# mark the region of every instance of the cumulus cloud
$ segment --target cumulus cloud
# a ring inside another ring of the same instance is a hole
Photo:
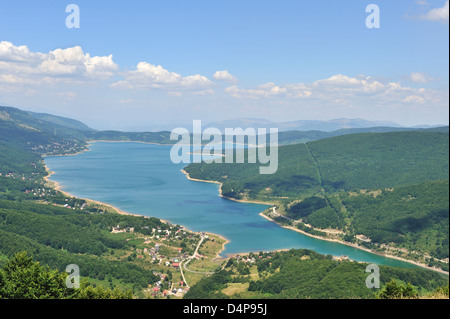
[[[214,73],[213,78],[217,80],[229,82],[237,82],[237,78],[236,78],[232,75],[226,70],[222,71],[218,71]]]
[[[56,49],[47,53],[33,52],[29,50],[27,46],[16,46],[10,42],[2,41],[0,44],[0,71],[2,74],[0,81],[12,84],[25,84],[38,81],[47,83],[64,80],[65,81],[73,81],[85,79],[104,79],[113,76],[118,67],[113,61],[112,55],[106,56],[95,56],[91,57],[89,53],[84,53],[81,47],[78,46],[65,49]]]
[[[421,19],[426,20],[435,21],[448,22],[449,20],[449,0],[447,0],[444,5],[443,7],[437,8],[431,10],[427,13],[423,15],[421,15]]]
[[[266,98],[278,96],[286,94],[287,90],[286,88],[282,88],[276,85],[272,82],[271,82],[257,86],[255,89],[239,89],[236,85],[226,88],[225,91],[232,96],[238,98],[248,98],[253,99]]]
[[[279,86],[272,82],[258,86],[252,89],[242,89],[235,85],[225,89],[225,92],[236,98],[243,99],[266,99],[272,97],[292,101],[299,100],[314,99],[315,103],[329,103],[331,102],[343,105],[383,105],[388,103],[392,105],[399,104],[423,104],[428,101],[431,105],[434,103],[445,103],[446,96],[439,91],[429,90],[422,88],[413,88],[403,85],[399,82],[382,82],[372,77],[363,75],[355,77],[351,77],[341,74],[337,74],[325,79],[321,79],[310,83],[300,83],[281,85]],[[412,77],[418,82],[426,78],[424,74],[413,73]]]
[[[124,80],[118,81],[112,84],[113,87],[117,87],[133,89],[163,89],[172,92],[173,95],[179,95],[180,91],[188,90],[199,91],[203,92],[212,86],[212,82],[206,77],[201,75],[183,76],[177,73],[168,71],[160,65],[156,66],[147,62],[139,62],[135,70],[129,71],[123,73]]]
[[[135,89],[162,89],[173,95],[178,95],[186,92],[198,95],[206,95],[215,93],[210,89],[214,85],[206,76],[200,75],[183,76],[177,73],[168,71],[160,65],[156,66],[147,62],[139,62],[135,69],[130,71],[119,72],[119,67],[113,60],[113,56],[92,56],[88,53],[85,53],[81,47],[77,46],[64,49],[59,48],[47,53],[33,52],[26,46],[17,46],[10,42],[2,41],[0,45],[0,80],[4,92],[7,85],[16,86],[22,85],[22,89],[27,85],[63,83],[83,83],[96,80],[103,81],[120,74],[124,79],[115,82],[111,86]]]
[[[413,82],[420,83],[427,83],[434,80],[433,79],[433,78],[426,74],[421,72],[414,72],[409,76],[409,80]]]

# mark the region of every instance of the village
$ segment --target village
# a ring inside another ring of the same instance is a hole
[[[202,253],[203,244],[222,248],[222,244],[214,237],[202,232],[195,233],[190,231],[182,226],[172,224],[164,222],[167,229],[160,227],[149,229],[151,235],[147,236],[137,233],[133,227],[122,227],[118,225],[112,228],[111,233],[129,237],[126,239],[135,246],[135,250],[127,258],[130,262],[134,262],[152,269],[154,275],[160,278],[158,281],[148,285],[144,292],[148,297],[155,298],[182,298],[189,290],[191,286],[205,275],[212,274],[214,269],[220,265],[212,260],[217,256],[218,251],[206,248],[207,253]],[[196,261],[202,264],[206,263],[213,266],[205,271],[197,268]],[[187,264],[195,270],[188,269]]]

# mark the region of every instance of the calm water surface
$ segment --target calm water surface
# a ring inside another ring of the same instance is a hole
[[[243,252],[255,252],[294,248],[303,248],[310,249],[322,254],[330,254],[335,256],[346,255],[351,259],[383,265],[414,267],[411,264],[383,257],[340,244],[316,239],[283,228],[258,215],[269,206],[264,205],[241,203],[224,199],[218,196],[219,185],[188,180],[181,170],[186,164],[172,164],[169,155],[171,146],[126,142],[121,143],[95,142],[90,145],[90,151],[75,156],[55,157],[47,157],[45,161],[50,170],[56,173],[50,179],[61,184],[65,191],[77,197],[88,198],[107,203],[127,212],[147,216],[157,217],[186,227],[194,231],[205,231],[222,235],[230,241],[222,255]]]

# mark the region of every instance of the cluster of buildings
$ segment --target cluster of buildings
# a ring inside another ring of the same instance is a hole
[[[349,260],[349,257],[345,255],[340,255],[342,256],[334,256],[333,255],[332,260],[339,261]]]
[[[54,190],[42,188],[43,189],[39,188],[38,189],[26,190],[25,189],[25,194],[34,195],[32,196],[43,197],[50,196],[54,194]]]
[[[237,256],[233,256],[232,258],[239,262],[248,263],[252,264],[256,262],[256,259],[253,257],[245,256],[241,257],[240,255],[235,255]],[[263,256],[257,256],[261,259],[263,259]],[[265,257],[264,259],[266,259]]]
[[[134,227],[127,227],[121,228],[120,225],[115,226],[117,227],[113,227],[111,233],[125,233],[123,232],[133,233],[134,231]]]
[[[151,292],[151,296],[155,297],[160,296],[164,297],[172,295],[179,297],[183,296],[189,289],[183,281],[179,281],[178,283],[167,282],[169,283],[165,284],[163,283],[167,281],[166,279],[166,275],[159,273],[154,272],[154,275],[160,277],[160,280],[153,285],[155,286],[149,285],[148,291]],[[166,285],[166,289],[162,288]]]

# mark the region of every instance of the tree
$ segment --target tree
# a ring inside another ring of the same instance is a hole
[[[34,262],[32,258],[28,256],[26,252],[19,252],[12,259],[8,261],[4,267],[0,269],[0,299],[129,299],[133,298],[132,291],[123,292],[116,288],[114,290],[91,286],[85,281],[83,281],[80,288],[76,289],[70,289],[66,287],[65,281],[68,275],[67,273],[62,273],[57,270],[53,270],[48,267],[41,266],[38,262]]]
[[[73,297],[75,290],[68,289],[65,285],[65,280],[67,274],[58,272],[57,270],[52,270],[47,267],[43,267],[38,263],[33,262],[32,258],[27,256],[27,252],[19,252],[1,269],[0,284],[0,297],[11,299],[59,299]]]
[[[417,298],[418,296],[418,292],[416,288],[412,285],[409,283],[405,286],[401,284],[399,284],[393,279],[388,283],[387,283],[383,289],[378,293],[377,298],[380,299],[390,299],[413,298]]]

